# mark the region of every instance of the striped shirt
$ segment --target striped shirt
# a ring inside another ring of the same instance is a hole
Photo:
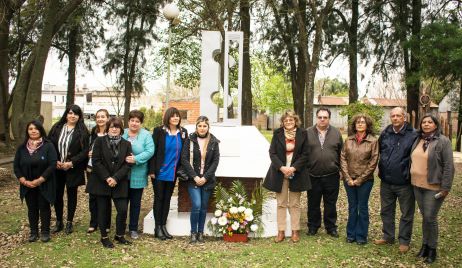
[[[75,128],[73,128],[69,130],[67,126],[66,124],[62,129],[59,137],[58,144],[58,149],[61,156],[60,162],[66,162],[66,158],[68,151],[69,146],[71,142],[73,133]]]

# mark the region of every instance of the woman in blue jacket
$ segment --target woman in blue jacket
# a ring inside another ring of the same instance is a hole
[[[27,124],[25,141],[17,149],[14,161],[14,172],[20,183],[20,196],[21,200],[26,199],[30,229],[29,243],[38,240],[38,229],[39,217],[41,221],[41,242],[48,242],[50,239],[50,226],[51,210],[50,205],[55,203],[56,187],[56,183],[54,173],[57,160],[57,154],[52,143],[46,139],[46,133],[41,123],[37,121],[32,121]]]
[[[166,228],[166,224],[169,211],[171,198],[175,185],[182,147],[188,131],[180,126],[181,122],[180,114],[177,108],[171,107],[165,111],[163,119],[163,125],[155,128],[153,132],[153,139],[155,143],[156,151],[151,161],[149,173],[153,184],[154,192],[154,202],[153,206],[155,222],[155,236],[161,240],[170,239],[174,238],[168,232]]]
[[[154,143],[150,133],[145,129],[141,127],[144,119],[144,115],[141,111],[133,110],[128,115],[129,122],[128,123],[128,130],[126,128],[122,137],[130,142],[133,154],[126,158],[127,163],[132,164],[130,179],[129,196],[129,208],[130,212],[129,217],[129,229],[131,238],[136,239],[139,237],[138,232],[138,225],[143,189],[147,186],[148,166],[148,162],[154,153]]]

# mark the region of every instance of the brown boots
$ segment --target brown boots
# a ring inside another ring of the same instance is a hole
[[[292,232],[291,241],[294,243],[296,243],[300,241],[299,230],[293,230]]]
[[[282,242],[285,238],[285,231],[278,231],[278,234],[276,238],[275,237],[275,242],[277,243]]]

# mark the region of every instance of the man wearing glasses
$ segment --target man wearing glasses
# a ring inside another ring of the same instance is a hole
[[[342,136],[338,129],[329,124],[331,113],[329,109],[325,107],[320,107],[316,112],[316,124],[307,129],[309,153],[308,166],[312,188],[308,193],[308,209],[307,213],[308,219],[308,235],[315,235],[321,225],[321,211],[320,207],[321,199],[323,199],[324,209],[324,226],[328,234],[337,239],[338,235],[336,222],[337,218],[336,204],[339,192],[339,179],[340,155],[343,143]]]

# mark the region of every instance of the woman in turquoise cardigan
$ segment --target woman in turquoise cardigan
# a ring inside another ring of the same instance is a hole
[[[128,124],[129,128],[125,130],[122,137],[131,143],[132,151],[134,153],[126,158],[126,162],[133,164],[130,177],[129,200],[130,211],[129,218],[129,230],[131,238],[136,240],[138,237],[138,225],[143,189],[147,186],[148,166],[148,162],[154,153],[154,143],[150,132],[144,129],[142,125],[144,119],[144,115],[141,111],[133,110],[128,115],[129,120]]]

